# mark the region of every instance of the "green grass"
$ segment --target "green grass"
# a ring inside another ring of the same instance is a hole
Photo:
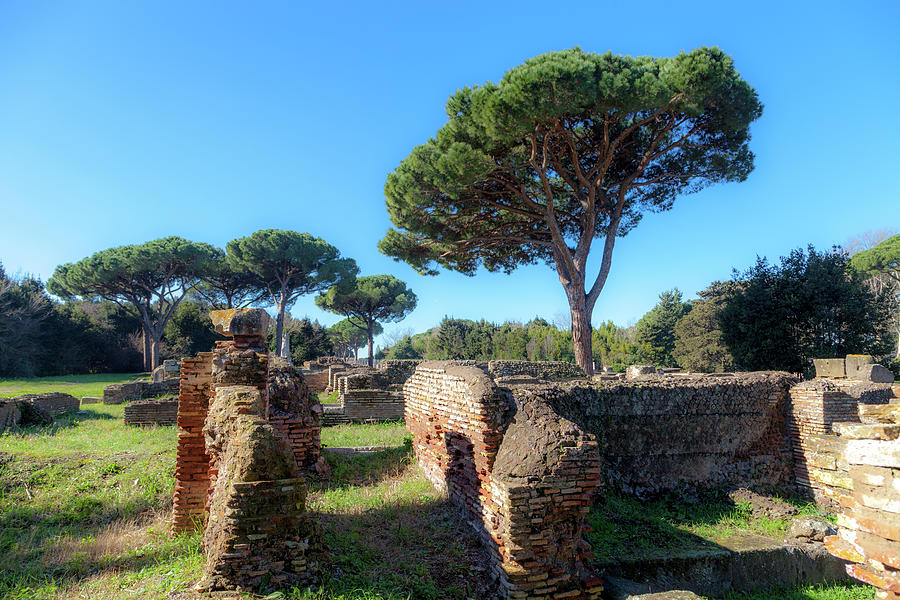
[[[759,592],[730,593],[719,600],[875,600],[875,589],[869,586],[846,583],[837,583],[839,584],[805,586],[789,589],[778,589]]]
[[[142,373],[122,374],[102,373],[104,374],[74,375],[18,379],[0,379],[0,397],[9,397],[24,394],[51,392],[59,392],[66,393],[79,398],[86,396],[102,397],[104,389],[107,385],[129,381],[146,376]]]
[[[318,399],[321,404],[338,404],[340,403],[338,391],[335,391],[328,395],[326,392],[320,392],[318,395]]]
[[[605,493],[596,502],[588,516],[588,523],[592,529],[586,536],[599,563],[645,556],[654,556],[681,551],[715,547],[716,540],[742,534],[752,533],[777,538],[784,536],[790,524],[789,519],[753,518],[750,503],[731,501],[725,494],[710,492],[700,496],[697,501],[690,503],[673,496],[645,502],[631,496]],[[814,504],[806,503],[798,505],[801,513],[825,516]]]
[[[0,435],[0,598],[16,599],[85,598],[162,598],[198,577],[203,564],[198,533],[171,538],[167,527],[174,483],[174,427],[142,429],[125,427],[121,419],[122,407],[97,405],[86,415],[64,415],[54,427],[17,430]]]
[[[0,434],[0,452],[21,453],[33,457],[62,457],[76,455],[104,457],[121,453],[156,454],[175,450],[176,430],[175,426],[161,427],[126,427],[123,423],[124,405],[89,404],[79,413],[69,413],[59,416],[52,427],[33,427],[9,430]]]
[[[322,428],[321,435],[322,446],[341,447],[386,446],[393,447],[402,445],[407,435],[404,421],[392,421],[372,424],[352,424],[338,425]]]

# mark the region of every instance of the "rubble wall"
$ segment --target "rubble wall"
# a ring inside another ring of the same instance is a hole
[[[714,376],[673,374],[655,376],[631,381],[593,382],[578,381],[536,388],[561,414],[597,437],[603,462],[604,481],[609,487],[627,493],[647,495],[688,487],[744,486],[761,489],[779,488],[792,483],[791,451],[786,430],[785,413],[789,399],[788,390],[794,379],[787,373],[759,372]]]

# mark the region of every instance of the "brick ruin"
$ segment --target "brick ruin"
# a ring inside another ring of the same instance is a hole
[[[583,563],[587,547],[582,538],[584,520],[601,477],[599,448],[593,438],[538,397],[513,397],[508,390],[498,387],[484,369],[425,361],[405,383],[407,429],[411,433],[418,463],[427,478],[463,509],[468,520],[492,555],[492,574],[498,578],[505,598],[599,598],[603,584],[588,574]]]
[[[842,458],[847,464],[850,487],[838,499],[840,510],[838,516],[839,534],[826,539],[826,546],[832,554],[849,561],[847,568],[848,575],[879,588],[875,596],[881,600],[900,600],[900,438],[900,407],[896,404],[883,405],[871,415],[872,423],[836,425],[837,432],[845,443]]]
[[[128,404],[124,407],[124,424],[131,426],[148,426],[152,425],[163,426],[176,425],[178,413],[178,396],[164,396],[162,397],[135,401]]]
[[[318,528],[305,511],[306,483],[301,473],[318,461],[320,405],[307,391],[302,379],[290,365],[267,356],[264,341],[269,316],[261,309],[231,309],[210,313],[217,331],[231,339],[217,343],[215,350],[181,361],[173,531],[183,531],[205,521],[203,544],[208,561],[199,588],[211,590],[306,584],[317,578],[320,545]]]
[[[103,404],[121,404],[127,401],[139,400],[167,395],[175,395],[179,393],[180,379],[176,377],[155,381],[144,381],[140,380],[110,385],[103,389]]]
[[[815,380],[800,383],[789,374],[773,372],[720,374],[646,374],[627,380],[617,377],[575,378],[557,372],[557,383],[539,378],[548,372],[538,363],[531,374],[512,365],[499,370],[482,363],[422,362],[405,384],[405,417],[419,466],[428,479],[461,507],[493,557],[493,570],[508,598],[596,598],[601,584],[586,577],[582,560],[588,553],[581,536],[584,518],[598,489],[608,488],[643,496],[684,488],[748,487],[771,492],[795,487],[831,508],[872,491],[873,474],[865,491],[851,491],[859,478],[860,455],[850,434],[859,437],[887,414],[900,416],[893,392],[883,373],[864,364],[867,357],[850,357],[863,365],[836,377],[825,371]],[[878,568],[858,566],[848,570],[850,574],[900,594],[900,574],[890,566],[900,555],[900,537],[886,537],[868,556]],[[881,498],[855,501],[863,513],[877,503],[880,534],[900,535],[900,496],[891,469],[881,474]],[[877,427],[880,444],[900,444],[900,424]],[[854,532],[858,557],[866,536]],[[900,468],[900,449],[894,448],[891,466]],[[866,381],[846,378],[848,372],[870,378]],[[893,509],[898,519],[884,512]]]

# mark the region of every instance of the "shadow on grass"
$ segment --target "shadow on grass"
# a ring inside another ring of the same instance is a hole
[[[462,600],[492,597],[487,587],[490,576],[489,560],[474,531],[464,520],[456,507],[447,500],[429,500],[406,503],[392,503],[357,514],[321,514],[317,516],[325,531],[324,541],[331,554],[332,563],[322,581],[323,598],[335,597],[433,600],[444,599]],[[317,598],[310,592],[294,591],[288,598]]]
[[[331,469],[331,474],[326,478],[311,477],[309,481],[310,489],[324,491],[337,489],[350,485],[359,486],[363,485],[368,486],[374,485],[387,478],[396,476],[414,460],[411,445],[405,445],[368,454],[345,455],[329,452],[322,453]]]
[[[90,410],[81,410],[83,411],[65,413],[55,416],[53,425],[31,425],[24,427],[11,427],[3,432],[12,435],[54,435],[59,431],[63,431],[76,427],[84,422],[93,421],[97,420],[101,421],[116,420],[118,417],[107,413],[97,412]]]
[[[665,497],[651,501],[642,501],[634,497],[607,492],[600,495],[589,513],[587,521],[591,529],[586,536],[591,545],[597,565],[610,565],[622,561],[663,556],[683,551],[722,548],[717,544],[680,527],[713,528],[728,523],[736,525],[750,519],[746,507],[738,507],[725,493],[711,492],[689,503],[678,497]]]

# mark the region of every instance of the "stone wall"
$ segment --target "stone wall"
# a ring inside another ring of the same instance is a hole
[[[162,426],[175,425],[177,421],[178,409],[178,397],[174,396],[163,397],[136,401],[130,403],[124,407],[124,425],[141,426],[155,425]]]
[[[761,489],[778,488],[792,484],[791,456],[784,416],[788,401],[788,389],[794,380],[787,372],[733,373],[727,376],[670,374],[629,381],[577,381],[553,385],[515,385],[516,390],[534,388],[530,393],[539,393],[563,415],[597,437],[603,462],[605,483],[613,489],[642,496],[691,487],[746,486]]]
[[[600,459],[595,439],[558,413],[539,396],[512,396],[509,391],[498,387],[483,369],[436,362],[422,362],[404,386],[406,421],[420,469],[437,488],[446,490],[451,500],[463,509],[467,519],[491,553],[492,569],[506,598],[598,598],[603,588],[598,580],[591,578],[582,565],[587,548],[582,540],[583,522],[600,479]]]
[[[580,378],[584,378],[585,374],[576,364],[559,361],[536,361],[514,360],[495,360],[488,363],[488,371],[493,377],[528,376],[546,380],[560,380]]]
[[[849,473],[854,489],[839,498],[842,510],[838,517],[839,535],[826,538],[826,546],[834,555],[849,561],[847,571],[852,577],[880,588],[875,596],[881,600],[900,600],[900,438],[900,408],[896,405],[880,414],[881,423],[836,425],[837,431],[846,442],[844,457],[849,467]]]
[[[13,399],[15,400],[29,402],[53,416],[59,415],[67,412],[78,411],[80,407],[80,401],[76,398],[68,394],[56,392],[20,395]]]
[[[320,393],[325,392],[328,387],[328,380],[329,374],[327,369],[321,369],[319,370],[303,370],[302,375],[310,393],[317,395]]]
[[[135,381],[110,385],[105,388],[103,394],[103,404],[120,404],[127,401],[137,400],[179,393],[180,378],[171,378],[159,382],[141,381]]]
[[[317,398],[307,386],[304,378],[298,377],[296,369],[287,360],[273,355],[269,362],[267,378],[268,402],[267,420],[289,443],[297,463],[303,471],[310,468],[319,460],[322,407]]]

